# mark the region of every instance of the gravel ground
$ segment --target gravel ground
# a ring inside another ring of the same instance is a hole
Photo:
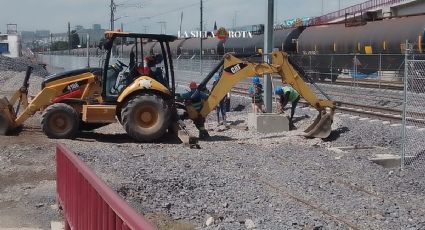
[[[0,223],[6,223],[5,227],[26,226],[32,224],[45,228],[49,220],[59,218],[57,212],[48,207],[54,202],[54,174],[53,147],[54,143],[64,143],[73,150],[97,172],[100,176],[138,211],[146,216],[161,229],[362,229],[425,229],[425,211],[423,207],[425,186],[423,178],[424,161],[415,161],[403,171],[396,169],[386,169],[369,161],[369,157],[379,153],[400,153],[399,127],[391,127],[378,122],[361,121],[343,116],[335,118],[334,131],[328,140],[306,139],[298,134],[315,118],[315,113],[308,109],[297,109],[296,117],[298,130],[285,133],[263,135],[245,130],[249,101],[242,97],[232,97],[232,107],[234,111],[229,114],[229,119],[235,128],[223,131],[215,129],[214,115],[208,119],[211,138],[200,143],[202,149],[189,149],[179,144],[175,138],[169,136],[156,143],[140,144],[129,138],[118,124],[113,124],[91,132],[81,133],[76,140],[49,141],[39,130],[39,115],[27,122],[24,132],[14,137],[0,137],[0,143],[5,146],[0,155],[0,181],[2,193],[0,197]],[[14,90],[21,85],[23,73],[0,72],[0,93]],[[412,146],[416,146],[415,153],[423,152],[424,133],[411,128]],[[31,91],[37,93],[41,78],[34,77]],[[189,124],[191,132],[196,133],[194,126]],[[357,148],[341,149],[348,146]]]
[[[205,229],[241,229],[250,228],[253,223],[257,229],[425,229],[425,211],[422,207],[424,196],[423,170],[410,170],[386,169],[369,161],[367,158],[377,153],[396,153],[398,145],[397,138],[393,136],[398,128],[380,124],[371,125],[344,117],[336,118],[332,137],[327,140],[306,139],[298,135],[300,130],[284,134],[263,135],[243,130],[247,111],[231,112],[230,121],[240,127],[222,132],[210,131],[213,137],[209,141],[201,142],[201,150],[186,148],[169,139],[154,144],[137,144],[127,137],[119,125],[112,125],[99,129],[94,133],[84,133],[78,140],[62,140],[93,168],[138,211],[145,214],[162,229],[171,229],[170,226],[181,226]],[[308,125],[314,117],[310,110],[300,109],[297,112],[299,130]],[[232,97],[233,108],[243,108],[249,106],[245,98]],[[335,151],[333,148],[353,145],[373,147]]]
[[[0,136],[0,146],[2,147],[0,151],[0,229],[7,228],[33,228],[50,229],[50,221],[60,221],[62,217],[55,206],[56,200],[55,184],[54,151],[55,142],[46,138],[41,132],[40,127],[40,116],[37,114],[26,122],[23,131],[17,136]],[[10,97],[11,92],[16,91],[22,84],[25,72],[4,71],[0,71],[0,96],[5,96]],[[39,91],[42,78],[37,76],[32,76],[30,80],[30,85],[29,94],[34,95]]]
[[[0,71],[0,94],[10,97],[12,93],[13,93],[21,87],[23,83],[25,76],[25,72],[5,71]],[[34,96],[41,91],[41,84],[43,80],[43,77],[35,73],[30,76],[28,93],[30,96]]]

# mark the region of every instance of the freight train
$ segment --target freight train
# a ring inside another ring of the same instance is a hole
[[[310,67],[322,79],[330,74],[333,79],[344,70],[355,68],[360,73],[369,74],[379,71],[395,71],[403,65],[406,40],[417,53],[423,53],[425,49],[425,15],[415,15],[413,16],[397,17],[368,22],[357,26],[349,26],[345,23],[283,29],[274,31],[274,49],[282,50],[293,56],[301,65]],[[223,41],[213,37],[204,38],[202,54],[206,56],[220,56],[227,52],[244,53],[261,53],[263,49],[264,34],[256,34],[249,38],[229,38]],[[200,43],[199,38],[180,39],[170,43],[170,48],[174,57],[182,59],[187,58],[192,58],[200,53]],[[159,43],[147,42],[143,51],[145,55],[158,53],[160,49]],[[124,57],[128,56],[133,45],[117,46],[117,53]],[[85,55],[85,50],[75,50],[73,53]]]

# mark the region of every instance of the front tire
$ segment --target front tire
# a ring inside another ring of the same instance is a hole
[[[55,139],[74,139],[79,130],[79,115],[75,109],[69,105],[62,103],[58,103],[49,106],[43,114],[41,124],[43,132],[50,138]]]
[[[141,142],[151,142],[163,136],[170,124],[171,116],[171,109],[164,99],[157,95],[147,94],[136,96],[129,100],[124,106],[121,113],[122,124],[129,136]]]

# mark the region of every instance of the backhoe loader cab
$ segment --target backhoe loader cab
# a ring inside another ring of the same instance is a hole
[[[162,76],[149,76],[166,88],[168,91],[161,89],[155,89],[167,94],[173,98],[175,91],[175,85],[172,58],[169,46],[169,43],[177,39],[175,36],[168,35],[148,34],[140,34],[120,32],[106,32],[106,40],[102,47],[106,50],[106,56],[104,61],[103,59],[102,88],[102,96],[105,102],[115,102],[128,95],[121,95],[123,89],[124,89],[136,79],[140,74],[137,70],[144,66],[144,55],[143,44],[146,40],[158,42],[161,48],[161,55],[163,58],[163,65],[165,71]],[[116,59],[114,64],[113,51],[115,47],[116,41],[130,43],[134,44],[130,53],[129,63],[124,63],[120,60]]]
[[[52,75],[46,78],[42,85],[42,90],[29,104],[27,99],[29,70],[23,86],[10,99],[4,98],[0,100],[0,133],[4,134],[19,127],[31,116],[38,111],[43,111],[41,126],[45,134],[51,138],[73,138],[81,130],[90,130],[118,121],[122,124],[128,134],[138,141],[147,142],[157,139],[163,135],[170,126],[172,121],[174,112],[175,84],[173,66],[169,43],[174,41],[177,37],[166,35],[126,33],[109,31],[105,33],[106,40],[103,45],[106,51],[103,68],[89,68],[70,71]],[[158,42],[161,47],[161,53],[164,71],[154,74],[143,71],[143,43],[149,40]],[[128,62],[114,58],[115,45],[119,42],[128,42],[134,44]]]

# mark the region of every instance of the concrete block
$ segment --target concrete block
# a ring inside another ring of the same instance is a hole
[[[51,221],[51,230],[64,230],[65,227],[64,222],[55,221]]]
[[[371,161],[384,167],[385,168],[393,168],[400,167],[401,165],[401,157],[397,155],[389,154],[376,154],[374,157],[369,159]],[[412,156],[406,156],[406,160],[412,159]]]
[[[255,130],[260,133],[277,133],[282,132],[289,131],[289,118],[285,115],[281,114],[269,113],[249,113],[248,116],[248,125],[249,129],[254,130]]]

